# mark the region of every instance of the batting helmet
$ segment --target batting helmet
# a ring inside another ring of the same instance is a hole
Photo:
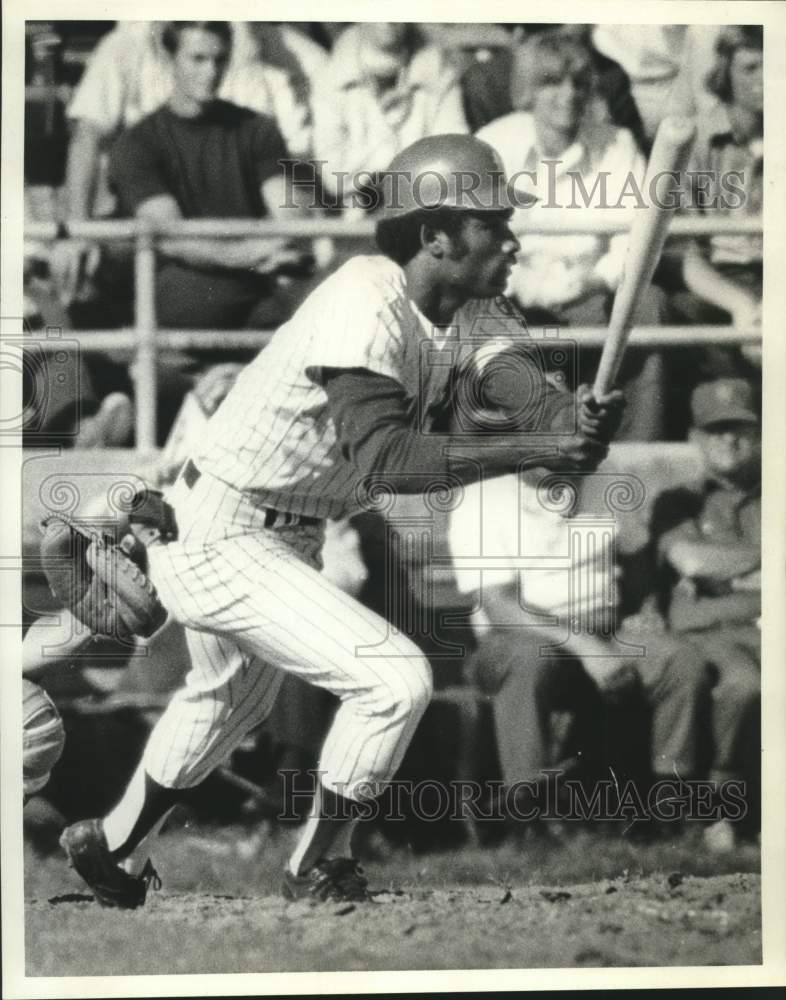
[[[462,134],[444,134],[431,136],[418,140],[396,155],[381,178],[384,205],[378,221],[397,219],[424,209],[447,208],[469,210],[502,211],[525,205],[529,202],[508,183],[500,157],[492,146],[474,136]]]

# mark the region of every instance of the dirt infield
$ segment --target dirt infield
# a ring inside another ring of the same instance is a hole
[[[27,940],[48,941],[47,948],[29,950],[27,975],[92,975],[265,972],[279,971],[634,966],[659,965],[740,965],[760,962],[758,876],[740,875],[687,879],[674,889],[659,878],[563,887],[407,889],[377,894],[373,905],[287,903],[278,897],[238,897],[191,893],[154,898],[143,912],[119,913],[99,910],[88,895],[77,893],[28,903]],[[90,949],[74,947],[78,939],[91,942]]]
[[[143,910],[128,912],[101,909],[57,853],[41,857],[28,848],[26,860],[26,955],[28,975],[79,975],[253,973],[280,971],[493,968],[545,968],[668,965],[743,965],[761,962],[760,881],[756,848],[719,862],[701,855],[699,837],[685,837],[665,846],[644,847],[596,836],[578,836],[562,847],[508,845],[418,857],[399,851],[365,861],[376,902],[368,905],[287,903],[277,894],[278,872],[289,845],[286,838],[223,831],[213,835],[164,837],[155,858],[165,884],[162,892],[151,893]]]

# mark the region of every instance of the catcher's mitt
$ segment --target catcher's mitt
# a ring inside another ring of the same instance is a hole
[[[164,623],[168,614],[158,598],[155,587],[146,575],[146,548],[131,531],[125,534],[119,545],[103,534],[88,528],[65,514],[51,514],[42,523],[41,562],[54,597],[94,634],[128,640],[131,636],[151,637]]]
[[[61,756],[65,741],[65,732],[60,714],[48,694],[38,685],[27,679],[23,679],[23,784],[25,801],[47,784],[52,769]]]

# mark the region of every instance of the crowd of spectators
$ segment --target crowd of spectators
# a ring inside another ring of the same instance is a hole
[[[524,24],[470,28],[386,22],[320,25],[248,22],[118,22],[97,41],[65,107],[69,138],[61,186],[48,211],[60,221],[137,216],[160,220],[204,217],[361,216],[376,175],[398,151],[420,137],[443,132],[476,132],[499,150],[507,170],[532,176],[540,226],[567,203],[582,211],[576,191],[596,192],[603,177],[607,202],[634,211],[629,178],[641,183],[657,123],[669,112],[695,114],[700,128],[690,175],[696,181],[686,209],[734,217],[762,214],[762,28]],[[320,277],[358,247],[351,242],[215,239],[162,245],[155,294],[160,327],[176,329],[273,329],[288,316]],[[761,323],[761,237],[719,235],[700,241],[673,242],[638,313],[641,326],[730,323],[745,329]],[[519,211],[515,223],[523,247],[508,289],[534,325],[603,326],[620,277],[625,236],[528,234],[529,212]],[[50,295],[31,303],[31,312],[85,329],[129,325],[133,318],[133,264],[128,247],[62,241],[49,250],[34,246],[28,286],[34,301],[48,271]],[[719,374],[755,374],[759,350],[704,347],[699,350],[631,350],[621,377],[632,401],[621,436],[630,440],[684,439],[688,428],[687,399],[698,381]],[[220,348],[162,357],[159,434],[162,444],[185,392],[211,363],[245,360],[243,355]],[[95,413],[108,395],[116,413],[120,393],[133,405],[133,371],[110,355],[85,359],[79,404],[83,418]],[[307,162],[319,191],[311,190],[277,165],[285,159]],[[41,218],[40,168],[30,167],[28,216]],[[584,350],[584,370],[592,372],[598,352]],[[63,160],[61,133],[48,151]],[[52,53],[58,30],[50,25],[45,35]],[[734,192],[723,187],[731,174],[740,177]],[[82,442],[102,441],[93,430]],[[48,116],[52,130],[64,116]]]
[[[657,124],[667,113],[696,114],[699,131],[689,175],[696,181],[683,210],[733,218],[762,215],[763,39],[760,26],[478,25],[478,32],[390,22],[345,25],[226,22],[126,22],[110,27],[89,55],[64,111],[70,135],[61,178],[54,169],[52,188],[62,188],[55,221],[137,217],[157,222],[196,218],[357,219],[374,203],[375,175],[403,148],[425,135],[473,131],[497,149],[508,173],[525,175],[540,224],[601,182],[608,204],[622,204],[631,178],[641,184]],[[586,748],[607,694],[632,681],[651,718],[651,775],[737,777],[751,765],[745,751],[758,747],[759,637],[759,348],[707,347],[630,350],[620,377],[630,399],[621,438],[632,442],[690,438],[699,447],[707,476],[700,489],[667,496],[656,507],[652,530],[661,589],[645,628],[639,616],[625,636],[648,645],[652,655],[621,665],[596,634],[574,635],[568,657],[555,660],[521,644],[521,632],[505,629],[522,610],[516,572],[485,587],[485,620],[477,623],[470,679],[493,700],[502,770],[507,778],[529,776],[564,758],[549,730],[554,710],[573,712],[572,739]],[[216,403],[199,404],[218,385],[224,392],[247,355],[221,347],[220,331],[276,328],[348,250],[324,240],[217,239],[167,240],[160,247],[154,295],[161,328],[214,330],[209,348],[161,352],[158,372],[160,445],[174,427],[175,453],[191,406],[201,419]],[[508,288],[533,327],[605,326],[621,276],[626,236],[529,232],[532,210],[519,209],[512,223],[522,248]],[[641,325],[731,324],[744,330],[761,324],[762,237],[723,235],[672,243],[638,312]],[[127,247],[60,240],[51,249],[35,245],[26,272],[32,313],[59,317],[75,328],[112,329],[133,324],[133,259]],[[126,358],[107,353],[82,357],[72,399],[50,415],[57,431],[82,414],[76,445],[128,445],[133,436],[134,374]],[[501,529],[521,506],[532,523],[544,514],[528,484],[501,478],[485,510],[505,549],[519,533]],[[564,620],[566,596],[550,591],[543,573],[523,585],[530,605]],[[546,518],[539,537],[546,548],[559,549],[566,522]],[[28,177],[28,216],[46,218],[34,177]],[[599,353],[584,349],[575,379],[590,382]],[[735,839],[727,824],[711,833],[710,845],[725,850]],[[472,536],[454,522],[450,538],[457,554]],[[616,597],[607,595],[602,615],[616,614]],[[575,206],[591,220],[592,206]],[[280,161],[300,164],[285,172]]]
[[[645,769],[652,784],[710,779],[717,788],[730,781],[745,782],[750,818],[755,806],[760,704],[761,516],[760,415],[754,384],[744,378],[724,376],[700,383],[691,395],[691,438],[700,453],[700,475],[693,483],[662,491],[654,500],[649,521],[650,545],[644,561],[635,563],[639,575],[654,581],[652,587],[632,587],[606,524],[567,517],[545,499],[536,475],[505,476],[465,488],[463,500],[450,517],[449,542],[453,558],[487,556],[503,566],[481,572],[456,568],[457,584],[474,608],[470,621],[478,644],[467,665],[468,677],[492,700],[501,770],[506,781],[536,780],[551,768],[567,767],[578,751],[582,772],[602,770],[608,727],[599,723],[622,698],[627,713],[640,708],[647,722],[649,758]],[[722,815],[705,829],[708,847],[721,852],[734,847],[737,827]],[[555,714],[569,712],[573,724],[561,734],[553,728]],[[531,569],[516,569],[517,558],[530,558]],[[553,564],[570,553],[570,571]]]

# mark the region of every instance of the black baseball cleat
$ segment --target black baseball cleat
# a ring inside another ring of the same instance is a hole
[[[76,823],[64,829],[59,842],[65,851],[70,864],[93,891],[96,899],[101,906],[128,909],[134,909],[143,905],[150,885],[160,890],[161,882],[149,859],[140,875],[132,876],[119,866],[111,856],[100,819],[88,819]]]
[[[295,876],[289,869],[285,869],[282,890],[283,895],[290,900],[309,899],[313,901],[352,902],[371,902],[372,898],[367,889],[367,881],[360,866],[351,858],[322,859],[303,876]]]

